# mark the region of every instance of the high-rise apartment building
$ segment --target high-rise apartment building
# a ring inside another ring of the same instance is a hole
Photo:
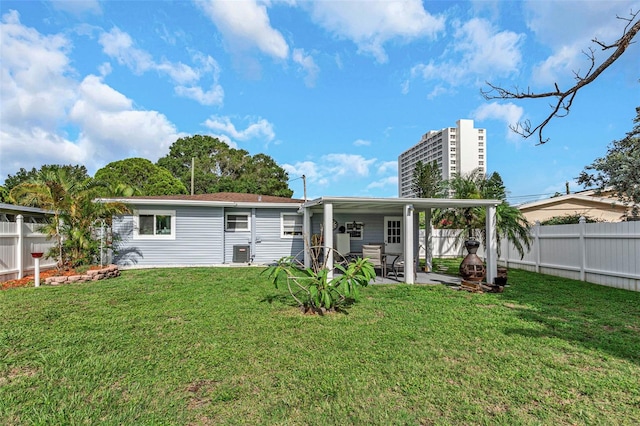
[[[486,174],[487,149],[486,144],[486,129],[475,129],[473,120],[461,119],[456,122],[456,127],[445,128],[440,130],[432,130],[423,135],[420,141],[415,145],[398,156],[398,191],[399,197],[413,197],[414,193],[412,187],[415,164],[420,160],[424,164],[436,161],[440,169],[443,181],[449,179],[456,173],[465,174],[479,168]]]

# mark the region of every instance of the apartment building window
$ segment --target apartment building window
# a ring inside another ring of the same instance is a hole
[[[478,151],[480,152],[478,153],[483,153],[484,151],[483,147],[482,149],[481,147]]]
[[[484,140],[484,136],[478,136],[478,140]]]
[[[451,147],[450,150],[450,152],[456,152],[456,147]]]
[[[481,166],[485,165],[484,164],[484,161],[480,161],[477,163]]]
[[[484,155],[479,155],[478,158],[480,159],[484,159]]]

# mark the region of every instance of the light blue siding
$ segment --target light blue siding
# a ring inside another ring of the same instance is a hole
[[[176,211],[175,230],[175,239],[147,239],[143,240],[133,239],[133,215],[127,215],[114,219],[114,230],[119,241],[114,242],[118,250],[114,259],[117,264],[125,266],[211,265],[223,263],[223,225],[224,219],[223,208],[201,207],[178,207],[166,205],[167,206],[153,206],[152,210],[172,210]]]
[[[304,249],[304,245],[302,237],[282,237],[281,220],[281,215],[282,211],[278,209],[257,209],[255,213],[256,215],[256,234],[255,255],[254,262],[265,264],[273,262],[284,256],[288,256],[295,255]],[[297,210],[290,210],[289,213],[295,213]]]
[[[298,208],[285,210],[277,209],[234,209],[226,208],[225,213],[244,213],[249,214],[252,229],[248,231],[225,231],[225,255],[226,263],[231,263],[233,259],[233,245],[246,245],[250,246],[252,262],[258,264],[266,264],[274,262],[284,256],[294,255],[303,250],[304,246],[302,238],[282,238],[281,233],[281,212],[295,213]]]
[[[213,265],[231,264],[233,260],[233,249],[235,245],[249,246],[252,262],[258,264],[270,263],[284,256],[294,255],[304,249],[303,238],[282,238],[281,233],[281,212],[295,213],[298,207],[294,204],[290,209],[270,208],[257,208],[189,207],[178,207],[170,205],[149,207],[145,206],[132,206],[132,209],[160,211],[164,210],[175,211],[175,239],[133,239],[133,215],[127,215],[114,218],[114,232],[117,236],[115,244],[117,251],[114,261],[121,266],[156,266]],[[251,229],[247,231],[225,231],[225,217],[227,213],[245,213],[249,215]]]

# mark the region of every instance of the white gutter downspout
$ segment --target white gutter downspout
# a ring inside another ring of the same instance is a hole
[[[251,209],[251,224],[250,239],[249,244],[250,242],[250,252],[249,263],[252,264],[253,260],[256,255],[257,248],[256,244],[257,242],[256,227],[256,209],[255,207]]]
[[[411,203],[404,206],[404,238],[405,282],[408,284],[415,284],[415,265],[413,264],[414,254],[414,207]]]

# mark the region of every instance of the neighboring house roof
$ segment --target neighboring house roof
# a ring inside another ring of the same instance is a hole
[[[590,190],[572,194],[563,195],[520,205],[518,207],[529,222],[542,221],[559,216],[578,214],[582,214],[587,215],[593,218],[612,222],[617,221],[621,221],[624,215],[627,211],[627,207],[615,198],[609,197],[604,194],[596,195],[595,191]]]
[[[221,192],[212,194],[178,195],[148,196],[139,196],[113,199],[111,198],[100,199],[100,201],[119,201],[131,204],[140,205],[164,205],[168,204],[175,205],[184,205],[215,206],[232,207],[236,206],[241,207],[282,207],[293,208],[302,204],[304,200],[298,199],[265,195],[227,192]]]
[[[0,222],[15,222],[17,215],[22,215],[26,222],[31,222],[36,223],[40,222],[49,215],[53,215],[53,211],[41,209],[40,208],[23,206],[3,203],[0,203]]]
[[[11,204],[4,203],[0,203],[0,211],[4,213],[18,214],[25,213],[49,214],[54,213],[49,210],[45,210],[40,208],[23,206]]]

